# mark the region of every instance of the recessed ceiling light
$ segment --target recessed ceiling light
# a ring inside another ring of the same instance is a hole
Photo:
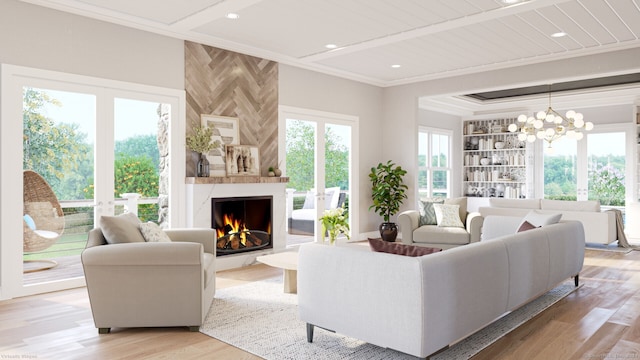
[[[393,68],[399,68],[402,66],[398,64],[395,64],[390,66]]]
[[[514,4],[519,2],[522,0],[503,0],[501,1],[505,4]]]
[[[239,18],[239,14],[235,13],[228,13],[226,16],[226,18],[230,19],[235,20]]]
[[[561,32],[557,32],[550,35],[555,38],[559,38],[562,37],[567,36],[567,33],[560,31]]]
[[[336,49],[337,47],[337,45],[335,44],[328,44],[324,46],[328,49]]]

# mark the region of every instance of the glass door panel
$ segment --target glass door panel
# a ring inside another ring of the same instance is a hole
[[[552,147],[548,147],[545,142],[544,145],[544,195],[544,199],[567,200],[577,200],[579,195],[578,188],[578,145],[577,140],[563,137],[553,143]],[[583,194],[581,190],[580,196]],[[579,141],[585,141],[584,139]]]
[[[601,132],[587,134],[583,139],[578,141],[564,137],[553,143],[552,152],[546,150],[544,156],[544,190],[545,198],[563,200],[599,200],[602,206],[625,206],[625,166],[626,136],[624,132]]]
[[[316,189],[316,162],[317,124],[312,121],[306,121],[294,119],[286,119],[286,173],[289,178],[288,187],[295,190],[289,196],[287,209],[288,227],[288,233],[295,236],[295,242],[313,241],[318,216],[317,201],[318,193]],[[306,236],[306,239],[299,236]]]
[[[114,103],[114,137],[115,141],[114,154],[114,197],[121,200],[116,201],[115,214],[121,214],[126,210],[137,214],[143,222],[151,221],[159,224],[168,222],[168,184],[169,180],[168,143],[167,129],[169,125],[167,115],[170,111],[170,105],[130,99],[115,98]],[[125,201],[121,199],[130,199]]]
[[[625,206],[625,171],[626,163],[625,159],[626,141],[626,136],[624,132],[611,132],[607,133],[599,133],[587,134],[586,138],[587,142],[588,200],[599,200],[602,206]]]
[[[325,127],[325,137],[324,139],[325,149],[324,153],[325,157],[324,169],[326,190],[325,191],[325,209],[331,209],[343,206],[350,221],[352,213],[349,204],[350,192],[351,144],[352,128],[348,125],[326,123]]]
[[[79,255],[86,245],[88,231],[94,227],[94,193],[93,189],[96,101],[96,95],[27,87],[23,87],[23,169],[32,171],[40,175],[46,185],[38,187],[25,177],[24,190],[24,235],[23,244],[24,284],[29,285],[83,276]],[[46,199],[41,196],[47,186],[52,189],[54,197]],[[32,246],[35,242],[47,239],[46,245]],[[60,223],[60,229],[53,228],[51,223]],[[53,210],[60,204],[60,213]]]

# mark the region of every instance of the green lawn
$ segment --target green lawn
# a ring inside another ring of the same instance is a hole
[[[87,240],[88,233],[81,233],[79,234],[65,234],[58,239],[56,243],[47,249],[39,252],[29,253],[25,253],[23,259],[28,260],[48,259],[52,258],[68,256],[79,255],[85,247]]]

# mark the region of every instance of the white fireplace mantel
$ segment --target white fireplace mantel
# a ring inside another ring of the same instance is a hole
[[[263,177],[259,178],[236,177],[218,178],[186,178],[186,219],[188,227],[200,227],[211,228],[211,198],[230,197],[267,196],[273,196],[272,231],[273,249],[268,249],[230,255],[220,256],[216,259],[216,271],[246,266],[254,263],[256,257],[268,253],[283,251],[286,247],[286,189],[288,178]]]

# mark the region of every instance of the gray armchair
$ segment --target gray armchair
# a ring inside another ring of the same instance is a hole
[[[172,242],[137,242],[114,244],[107,243],[100,227],[90,231],[87,247],[81,255],[94,322],[100,333],[108,333],[112,327],[158,327],[187,326],[192,331],[198,331],[211,305],[215,292],[215,235],[213,229],[178,229],[164,230]]]
[[[420,225],[420,219],[421,215],[418,210],[411,210],[402,212],[398,216],[398,222],[401,233],[401,241],[405,244],[447,249],[480,241],[480,237],[484,218],[477,212],[467,213],[467,201],[466,197],[444,199],[444,204],[459,205],[459,218],[464,227],[439,226],[436,224],[424,225]]]

